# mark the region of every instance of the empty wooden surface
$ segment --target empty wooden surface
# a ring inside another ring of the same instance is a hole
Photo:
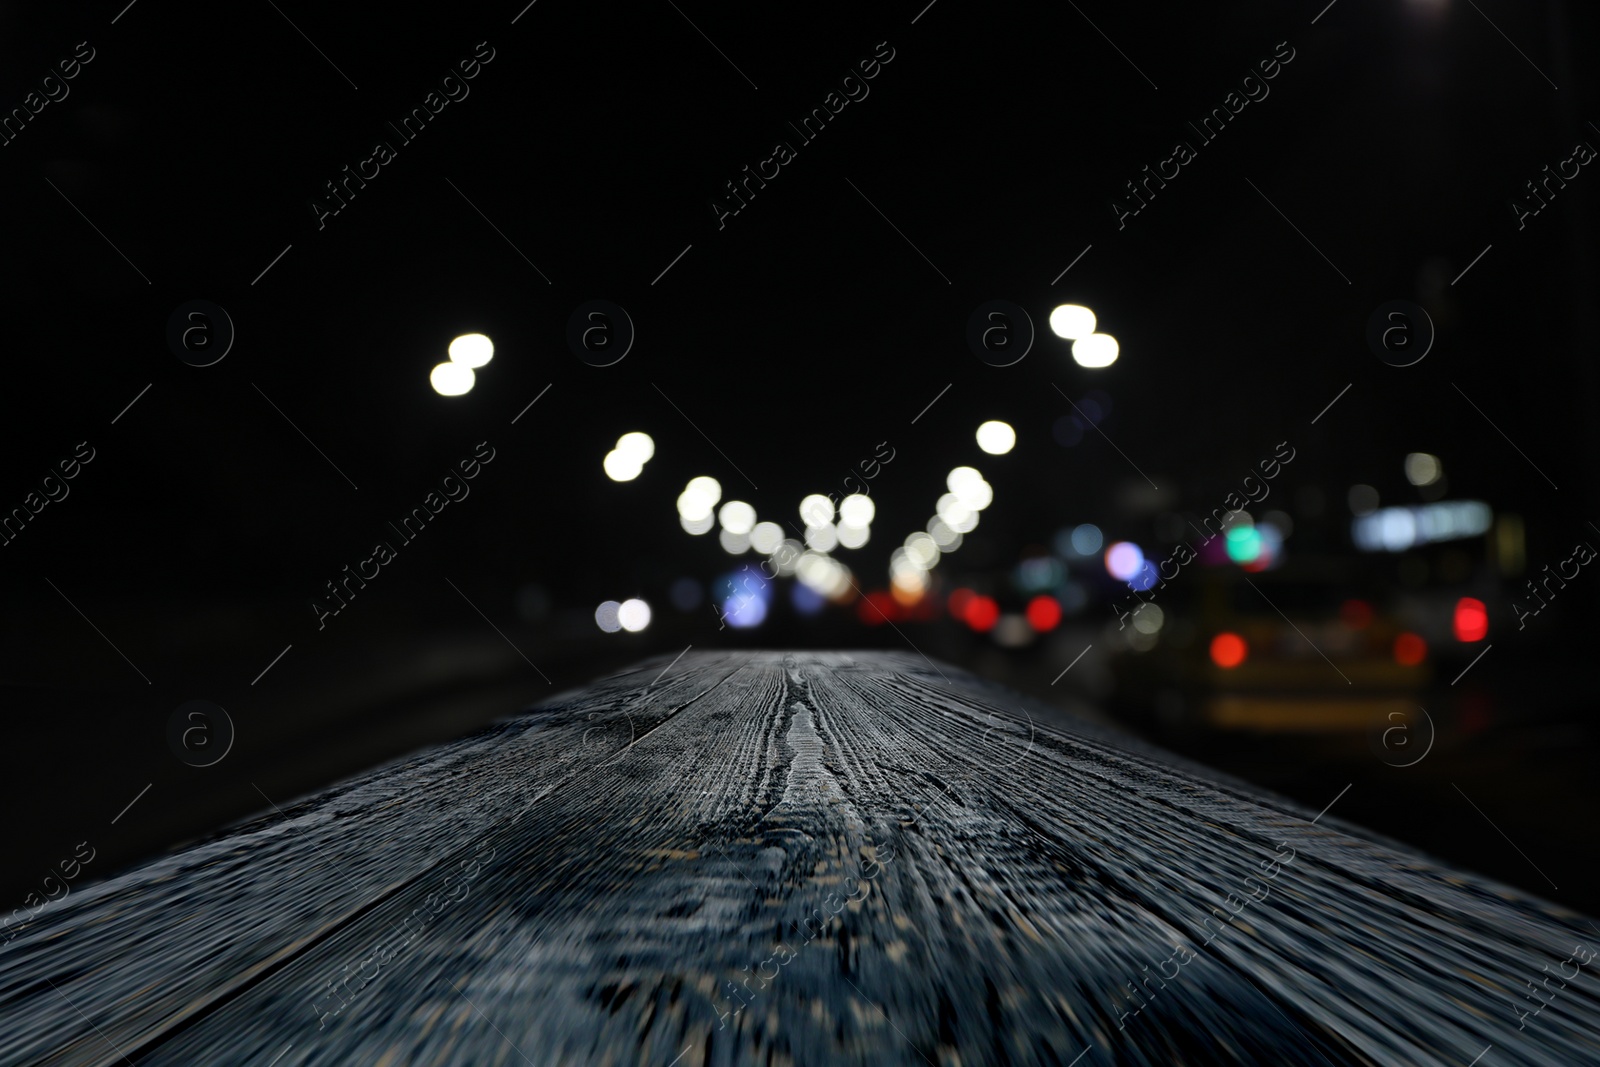
[[[1600,1064],[1596,968],[1574,946],[1600,947],[1600,933],[1585,918],[1431,861],[1302,809],[908,653],[693,653],[649,662],[462,740],[296,803],[264,789],[262,817],[50,904],[0,951],[0,1062],[67,1064],[834,1064],[1338,1064]]]

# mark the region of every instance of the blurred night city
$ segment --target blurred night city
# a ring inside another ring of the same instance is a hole
[[[113,3],[0,5],[0,175],[9,205],[0,681],[10,713],[0,1063],[660,1063],[1064,1063],[1337,1063],[1600,1063],[1600,984],[1591,968],[1512,1013],[1600,913],[1595,647],[1600,506],[1596,8],[1566,0],[1349,0],[1186,6],[695,6],[670,1],[617,10],[522,0],[401,8]],[[1301,849],[1273,890],[1135,1019],[1112,994],[1159,956],[1137,945],[1152,914],[1170,946],[1194,930],[1164,877],[1162,834],[1193,852],[1200,912],[1232,890],[1228,841]],[[357,936],[482,826],[502,834],[469,892],[338,1013],[309,990],[360,956]],[[766,928],[875,848],[888,873],[738,1017],[691,1001],[772,950]],[[1301,985],[1320,956],[1439,959],[1412,1032],[1361,998],[1391,980],[1353,970]],[[1403,898],[1405,918],[1312,919],[1313,902]],[[1147,830],[1123,827],[1123,795],[1168,798]],[[136,1006],[136,994],[188,972],[195,988]],[[887,865],[861,828],[905,837]],[[1006,915],[1022,934],[951,936]]]

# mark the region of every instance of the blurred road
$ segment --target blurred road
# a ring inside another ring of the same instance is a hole
[[[465,738],[298,802],[263,789],[262,816],[52,903],[0,950],[0,1062],[78,1064],[888,1063],[1568,1065],[1600,1061],[1594,954],[1600,931],[1584,917],[1416,855],[1340,822],[1338,794],[1319,814],[913,654],[737,652],[660,657]]]

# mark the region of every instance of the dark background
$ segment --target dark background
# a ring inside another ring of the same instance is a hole
[[[1486,595],[1495,645],[1461,688],[1447,684],[1472,654],[1441,651],[1428,705],[1471,724],[1414,769],[1385,766],[1359,738],[1163,733],[1095,650],[1057,686],[1058,672],[1107,625],[1112,584],[1097,571],[1086,606],[1026,648],[1006,648],[946,617],[943,595],[965,583],[1021,610],[1005,576],[1063,527],[1086,521],[1159,551],[1154,515],[1208,513],[1281,440],[1298,450],[1269,503],[1296,516],[1287,554],[1352,560],[1345,489],[1370,483],[1387,504],[1418,501],[1400,466],[1409,451],[1443,456],[1451,499],[1480,499],[1524,522],[1529,573],[1564,558],[1597,520],[1593,166],[1520,230],[1507,201],[1596,130],[1593,11],[1580,4],[1420,0],[1164,5],[853,5],[589,7],[558,0],[418,6],[0,5],[0,108],[11,109],[84,39],[97,55],[0,155],[8,354],[0,400],[0,508],[15,508],[56,460],[86,439],[96,459],[0,553],[9,895],[20,897],[85,838],[99,849],[90,877],[550,696],[647,656],[697,647],[911,647],[1086,712],[1110,716],[1319,808],[1351,782],[1335,814],[1554,899],[1593,910],[1594,580],[1585,573],[1524,632],[1502,575]],[[672,504],[690,476],[709,474],[764,518],[793,523],[801,496],[829,492],[883,441],[896,453],[872,487],[878,513],[866,548],[839,552],[863,593],[886,587],[888,552],[927,520],[951,466],[976,465],[996,488],[980,527],[939,567],[931,619],[870,626],[857,604],[800,617],[783,582],[762,628],[724,630],[709,603],[683,613],[668,595],[674,581],[711,582],[748,562],[680,529]],[[497,458],[323,630],[309,602],[485,439]],[[166,747],[167,716],[190,698],[222,704],[239,733],[223,763],[191,769]],[[238,330],[228,358],[204,369],[177,360],[164,338],[169,314],[192,298],[222,305]],[[626,360],[593,368],[566,347],[567,316],[593,297],[625,306],[639,333]],[[1018,365],[989,367],[965,345],[968,314],[996,297],[1026,308],[1040,336]],[[1421,364],[1389,367],[1365,344],[1368,315],[1393,298],[1426,306],[1439,336]],[[1123,348],[1112,368],[1083,370],[1044,323],[1061,301],[1089,304]],[[1296,56],[1213,143],[1200,147],[1187,127],[1286,40]],[[386,131],[482,40],[496,55],[411,145]],[[882,40],[895,56],[811,145],[787,130]],[[497,353],[466,397],[440,398],[427,381],[453,335],[488,333]],[[1108,202],[1182,138],[1199,155],[1120,231]],[[398,156],[320,231],[308,202],[382,138]],[[799,155],[721,230],[709,202],[781,138]],[[652,434],[657,454],[634,482],[607,481],[600,461],[621,432]],[[1054,431],[1072,407],[1054,387],[1109,399],[1100,433],[1063,448]],[[641,634],[600,632],[594,606],[634,595],[651,602],[655,622]],[[1016,427],[1015,451],[987,457],[972,439],[986,418]],[[1401,580],[1372,564],[1364,591],[1378,598]]]

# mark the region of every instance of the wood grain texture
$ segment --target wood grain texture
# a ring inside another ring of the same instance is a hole
[[[1599,963],[1576,962],[1574,945],[1600,947],[1600,934],[1585,918],[1430,860],[1115,734],[913,655],[769,652],[663,656],[464,739],[267,814],[51,904],[0,953],[0,1062],[65,1064],[772,1064],[1469,1064],[1483,1052],[1482,1066],[1600,1064]]]

